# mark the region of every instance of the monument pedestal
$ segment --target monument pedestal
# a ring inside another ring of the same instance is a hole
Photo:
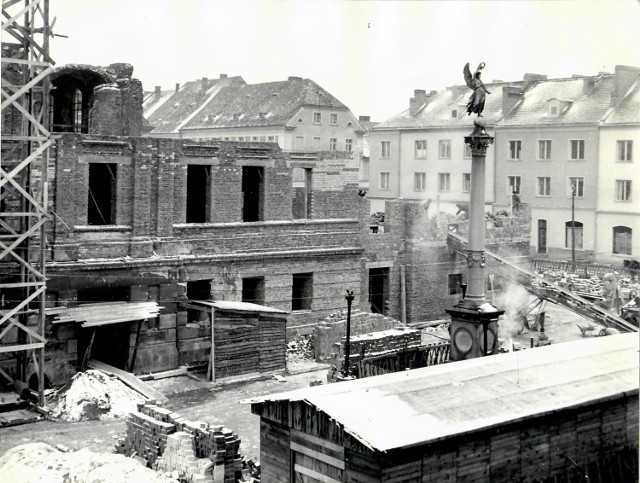
[[[451,342],[450,351],[450,359],[456,361],[492,355],[498,353],[498,318],[505,312],[485,303],[478,305],[462,299],[459,304],[445,311],[451,316],[450,331]]]

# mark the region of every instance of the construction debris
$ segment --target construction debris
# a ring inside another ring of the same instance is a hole
[[[94,453],[86,448],[75,452],[63,452],[46,443],[39,442],[25,444],[11,448],[0,458],[0,483],[14,483],[18,481],[25,483],[69,482],[80,483],[125,483],[134,482],[157,483],[177,483],[177,480],[161,475],[141,465],[134,459],[120,455],[105,453]]]
[[[138,405],[138,411],[131,414],[128,419],[125,438],[116,444],[116,452],[132,457],[139,458],[146,466],[154,468],[181,482],[198,483],[208,483],[246,481],[259,481],[259,466],[250,459],[246,461],[239,453],[240,440],[234,432],[222,426],[211,426],[206,423],[188,421],[178,414],[157,405],[148,403]]]
[[[111,377],[98,370],[90,370],[83,372],[79,372],[62,388],[58,391],[48,400],[47,405],[52,419],[75,421],[95,419],[111,419],[125,417],[132,412],[137,412],[137,404],[145,402],[144,397],[127,386],[119,380]]]

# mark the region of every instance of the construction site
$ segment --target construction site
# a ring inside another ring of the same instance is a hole
[[[48,0],[3,1],[2,84],[2,146],[0,172],[0,481],[299,482],[512,481],[638,481],[638,344],[640,273],[636,262],[618,266],[530,259],[531,216],[526,204],[511,213],[489,213],[479,194],[484,172],[473,171],[470,213],[429,215],[423,203],[401,199],[387,200],[383,216],[372,216],[368,198],[358,185],[359,157],[353,151],[285,151],[272,141],[231,141],[149,137],[143,106],[145,93],[130,64],[56,66],[48,51],[53,33]],[[468,139],[477,171],[492,140],[479,122]]]

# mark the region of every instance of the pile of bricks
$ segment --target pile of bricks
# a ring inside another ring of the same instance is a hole
[[[233,431],[222,426],[211,426],[206,423],[189,421],[178,414],[158,405],[148,402],[138,406],[138,412],[132,414],[128,417],[125,438],[116,445],[116,452],[140,458],[147,467],[170,473],[181,482],[196,483],[234,483],[238,481],[259,481],[259,465],[250,459],[246,460],[239,454],[240,440]]]

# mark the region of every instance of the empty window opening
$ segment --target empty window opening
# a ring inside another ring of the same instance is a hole
[[[204,223],[209,222],[210,204],[211,166],[207,165],[187,165],[186,223]]]
[[[264,168],[251,166],[242,167],[243,214],[243,222],[254,222],[263,220],[264,212]]]
[[[211,300],[211,285],[210,280],[197,280],[193,281],[187,282],[187,298],[190,300]]]
[[[613,250],[612,250],[614,254],[619,254],[632,255],[632,228],[625,226],[614,226],[613,229]]]
[[[294,219],[310,219],[312,216],[312,169],[308,168],[295,168],[297,173],[298,180],[293,190],[293,200],[292,213]]]
[[[116,216],[117,174],[117,164],[113,163],[89,163],[88,211],[87,223],[90,225],[110,225],[115,224]]]
[[[264,304],[264,294],[265,284],[264,277],[250,277],[242,279],[242,302],[252,303],[262,305]]]
[[[313,273],[300,273],[298,274],[293,274],[292,287],[292,311],[311,310],[313,297]]]
[[[565,247],[570,248],[583,249],[583,223],[575,221],[567,221],[565,224]]]
[[[547,221],[541,218],[538,222],[538,241],[537,252],[540,254],[547,254]]]
[[[387,315],[389,311],[389,267],[377,268],[369,269],[369,301],[372,313],[379,313]]]

